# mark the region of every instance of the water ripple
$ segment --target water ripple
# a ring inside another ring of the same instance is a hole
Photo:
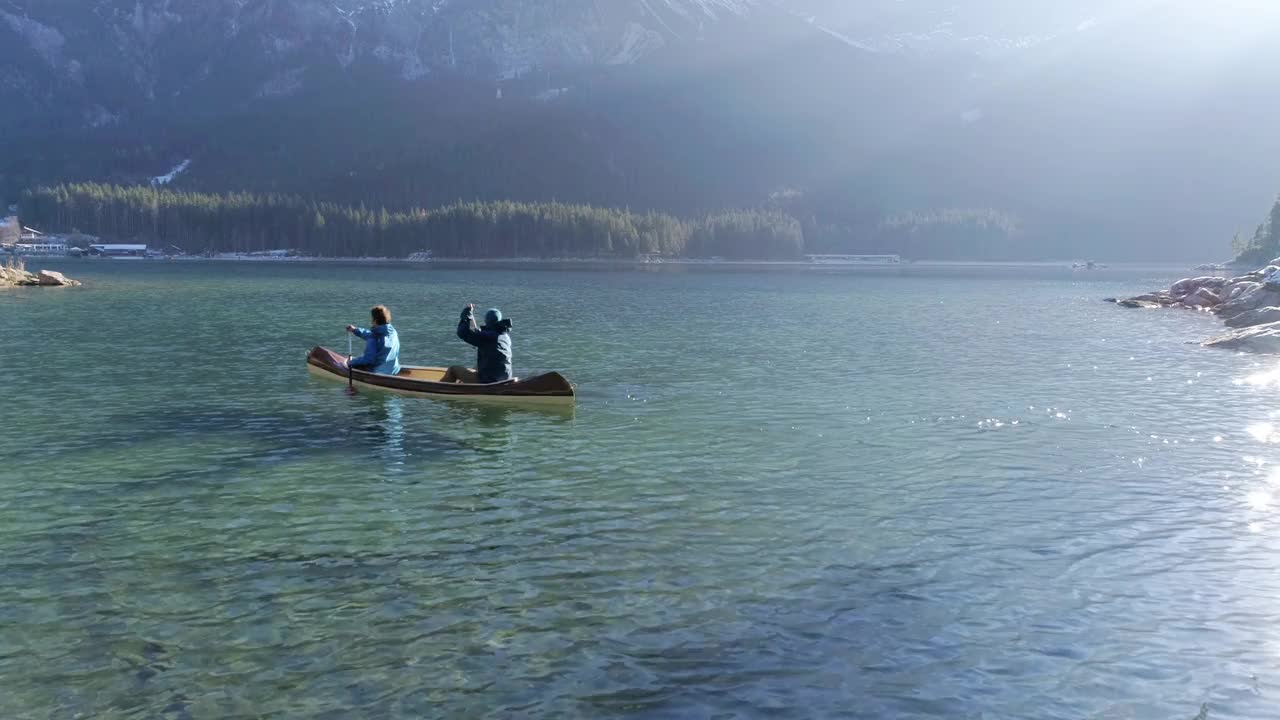
[[[1185,344],[1210,330],[1206,317],[1121,313],[1092,299],[1160,283],[1152,279],[969,275],[841,276],[533,273],[306,267],[286,269],[87,265],[75,275],[101,275],[83,292],[5,304],[0,333],[17,338],[29,327],[57,327],[66,342],[34,364],[19,344],[0,345],[9,393],[0,434],[0,709],[4,717],[1036,717],[1266,717],[1277,682],[1280,533],[1274,367]],[[563,370],[582,387],[579,409],[569,416],[358,395],[305,375],[301,354],[368,306],[371,286],[395,310],[406,349],[436,363],[467,359],[448,327],[461,301],[497,297],[521,323],[519,366]],[[131,363],[86,381],[84,367],[125,350]],[[265,306],[278,313],[266,335],[248,327]],[[149,333],[129,332],[145,316]]]

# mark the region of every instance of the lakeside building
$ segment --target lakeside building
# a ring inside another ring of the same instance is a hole
[[[894,265],[902,263],[899,255],[805,255],[806,259],[810,262],[820,264],[859,265]]]
[[[148,246],[144,244],[93,244],[89,246],[89,255],[97,257],[147,257]]]
[[[68,252],[67,245],[63,241],[50,239],[33,242],[21,242],[13,245],[13,254],[24,257],[55,257],[66,256]]]
[[[46,257],[65,256],[69,253],[66,243],[62,238],[50,236],[32,228],[22,226],[16,217],[7,217],[0,221],[0,241],[6,251],[20,257]]]

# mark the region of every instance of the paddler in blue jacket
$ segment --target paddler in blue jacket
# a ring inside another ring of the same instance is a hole
[[[367,341],[364,355],[349,361],[349,368],[385,375],[398,375],[401,370],[399,359],[400,346],[397,330],[390,324],[391,313],[385,306],[381,305],[371,308],[372,329],[365,329],[348,324],[347,331]]]
[[[477,349],[477,368],[473,370],[462,366],[449,367],[441,382],[452,383],[488,384],[508,381],[513,378],[512,361],[511,320],[503,318],[501,311],[495,308],[486,311],[484,327],[476,325],[474,303],[463,310],[457,332],[457,337]]]

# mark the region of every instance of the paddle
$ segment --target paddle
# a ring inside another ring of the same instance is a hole
[[[350,396],[358,393],[354,387],[351,363],[353,357],[353,346],[351,334],[348,331],[348,342],[349,348],[347,368],[348,380],[348,387],[347,392]]]

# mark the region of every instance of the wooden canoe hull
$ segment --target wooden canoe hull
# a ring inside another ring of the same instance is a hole
[[[557,405],[572,405],[576,402],[575,387],[558,373],[553,372],[525,379],[485,385],[437,382],[445,374],[446,368],[405,366],[399,376],[384,375],[357,370],[350,371],[353,385],[411,396],[473,401],[524,404]],[[307,356],[308,370],[318,376],[343,382],[348,381],[348,372],[344,366],[345,356],[323,347],[314,347]]]

